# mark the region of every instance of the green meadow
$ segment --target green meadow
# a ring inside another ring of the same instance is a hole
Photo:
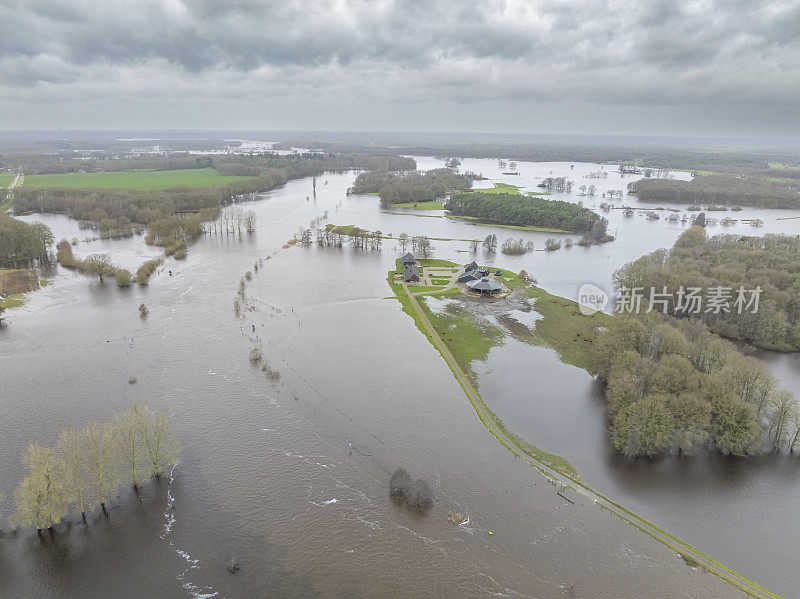
[[[218,171],[212,168],[191,169],[156,171],[128,171],[114,172],[26,175],[24,179],[24,185],[30,187],[60,187],[78,189],[89,189],[93,188],[116,189],[153,190],[180,186],[199,187],[223,185],[232,182],[247,179],[247,177],[231,176],[221,176]]]

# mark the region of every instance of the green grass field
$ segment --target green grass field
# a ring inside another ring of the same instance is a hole
[[[396,208],[413,208],[423,210],[444,210],[443,202],[438,200],[434,200],[430,201],[427,201],[415,203],[408,203],[390,204],[389,207]]]
[[[209,168],[159,171],[133,171],[90,173],[49,174],[45,175],[26,175],[23,184],[28,187],[61,187],[77,189],[89,189],[93,188],[151,190],[162,189],[179,186],[200,187],[222,185],[232,182],[247,179],[247,177],[229,176],[221,176],[215,169]]]
[[[14,179],[16,175],[12,172],[0,172],[0,187],[4,187],[6,188],[10,186]]]
[[[494,182],[494,187],[488,188],[477,188],[472,190],[473,193],[482,193],[495,194],[499,193],[510,194],[520,194],[520,187],[513,185],[504,183]]]

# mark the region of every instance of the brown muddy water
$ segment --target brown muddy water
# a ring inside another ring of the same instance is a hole
[[[192,246],[185,262],[169,261],[147,286],[122,290],[61,270],[51,286],[33,293],[0,334],[0,486],[4,536],[0,540],[0,595],[12,597],[190,597],[562,596],[565,583],[577,597],[741,596],[714,576],[689,568],[676,554],[592,505],[565,503],[545,479],[501,446],[482,425],[444,362],[389,295],[384,276],[398,254],[388,241],[380,253],[326,248],[280,248],[296,229],[328,210],[331,223],[458,238],[508,233],[446,219],[386,214],[373,196],[344,196],[354,173],[322,176],[313,199],[310,179],[291,182],[250,205],[258,214],[258,233],[247,238],[205,236]],[[795,553],[775,530],[796,529],[797,497],[770,495],[783,492],[796,469],[789,458],[741,464],[733,477],[730,465],[700,459],[683,469],[672,463],[623,463],[614,459],[605,441],[602,404],[593,382],[581,371],[562,365],[549,351],[508,343],[489,359],[480,385],[483,396],[513,430],[572,460],[590,484],[655,521],[759,581],[784,591],[795,570]],[[182,460],[170,479],[146,486],[139,501],[127,492],[113,502],[109,520],[95,515],[91,526],[65,525],[43,543],[29,530],[12,536],[8,524],[14,487],[23,474],[19,458],[29,438],[53,444],[60,428],[106,417],[134,399],[167,409],[184,444]],[[574,296],[574,282],[591,272],[597,282],[631,257],[672,242],[681,229],[636,218],[619,222],[620,246],[532,253],[516,261],[500,255],[478,259],[532,272],[548,290]],[[389,501],[388,476],[399,464],[434,484],[438,503],[425,515],[409,512]],[[152,251],[137,238],[102,242],[118,262],[135,266]],[[258,258],[272,256],[247,287],[247,317],[236,320],[232,307],[239,279]],[[255,345],[282,378],[273,384],[246,357]],[[438,256],[462,261],[465,242],[435,242]],[[784,506],[782,522],[763,519],[764,503]],[[708,521],[713,506],[725,512],[732,503],[741,506],[721,521]],[[81,236],[66,218],[57,236]],[[450,509],[468,516],[460,527],[447,521]],[[771,543],[785,556],[779,562],[762,548]],[[542,246],[545,235],[513,232]],[[136,307],[143,301],[150,307],[148,319],[140,320]],[[231,576],[225,566],[235,556],[242,570]],[[744,564],[731,563],[747,545],[752,547]],[[75,246],[76,255],[97,251],[88,244]],[[511,376],[521,368],[537,379]]]

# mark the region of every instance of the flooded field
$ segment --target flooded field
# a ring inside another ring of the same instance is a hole
[[[485,430],[444,362],[392,299],[384,277],[400,251],[388,239],[379,253],[329,248],[281,248],[296,230],[328,210],[330,223],[445,238],[522,237],[541,248],[549,234],[480,227],[428,211],[384,210],[374,196],[345,196],[355,173],[321,176],[314,198],[310,180],[293,181],[247,206],[259,215],[254,236],[206,236],[191,246],[186,261],[169,261],[147,286],[118,289],[61,269],[51,286],[30,295],[26,305],[9,314],[9,326],[0,333],[1,510],[6,534],[0,541],[0,596],[124,596],[186,597],[481,596],[560,597],[565,586],[581,597],[741,596],[711,575],[689,568],[676,554],[592,505],[567,504],[544,478],[509,452]],[[606,441],[603,401],[596,383],[583,371],[561,363],[552,352],[509,339],[476,368],[483,398],[512,430],[569,459],[588,483],[769,588],[791,596],[798,558],[791,548],[799,531],[795,457],[771,456],[743,462],[707,458],[631,463],[616,458]],[[76,524],[42,543],[31,533],[8,534],[13,490],[23,471],[18,459],[30,437],[51,444],[61,427],[104,418],[134,399],[167,409],[184,444],[183,458],[170,479],[146,486],[140,502],[130,493],[115,500],[108,523],[101,516],[88,528]],[[617,241],[601,246],[513,256],[480,254],[477,261],[530,272],[547,291],[574,298],[578,285],[590,281],[610,290],[610,274],[629,260],[672,243],[685,226],[612,211],[606,215]],[[495,160],[466,160],[461,168],[532,188],[543,176],[569,175],[578,185],[600,165],[519,164],[520,175],[501,177]],[[399,465],[433,483],[438,501],[424,517],[393,504],[387,493],[389,475]],[[137,238],[79,243],[75,254],[108,252],[116,263],[131,269],[158,252]],[[762,354],[788,388],[800,380],[796,356]],[[266,262],[247,287],[244,319],[232,313],[239,279],[260,258]],[[758,232],[796,231],[796,221],[774,220],[788,211],[745,211],[738,218],[757,212],[765,224]],[[435,241],[436,256],[465,263],[467,242]],[[255,345],[281,379],[273,383],[246,358]],[[57,237],[82,237],[66,217],[46,216]],[[623,189],[632,178],[613,173],[592,182],[601,189]],[[533,326],[536,313],[511,314],[524,326]],[[460,527],[447,520],[450,510],[468,516]],[[242,570],[231,576],[225,567],[235,556]],[[151,311],[144,321],[135,308],[144,301]],[[753,232],[749,225],[738,224],[724,230]],[[421,169],[442,164],[421,157]],[[599,199],[581,198],[591,208]]]

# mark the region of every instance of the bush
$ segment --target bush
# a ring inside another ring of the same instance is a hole
[[[252,363],[257,363],[261,361],[262,359],[262,355],[261,351],[257,348],[252,348],[254,349],[251,349],[249,354],[249,358]]]
[[[251,281],[253,276],[251,271],[247,271],[245,274],[245,278],[247,281]]]
[[[554,238],[548,238],[545,242],[545,249],[548,251],[553,251],[557,250],[561,248],[561,242]]]
[[[174,258],[177,260],[182,260],[186,258],[186,250],[184,249],[180,249],[174,253]]]
[[[147,304],[142,303],[138,308],[141,317],[144,318],[148,315],[149,311],[149,310],[146,305]]]
[[[399,466],[392,475],[390,481],[390,496],[401,498],[410,490],[412,481],[408,472],[403,468]]]
[[[157,267],[165,262],[163,257],[156,258],[145,261],[137,270],[136,277],[137,282],[142,285],[146,285],[148,282],[150,277]]]
[[[118,287],[127,287],[131,284],[132,278],[132,274],[126,269],[118,269],[115,275],[115,279]]]
[[[431,506],[434,501],[434,496],[433,491],[428,482],[420,478],[413,482],[409,491],[405,494],[404,498],[407,504],[412,507],[423,508]]]

